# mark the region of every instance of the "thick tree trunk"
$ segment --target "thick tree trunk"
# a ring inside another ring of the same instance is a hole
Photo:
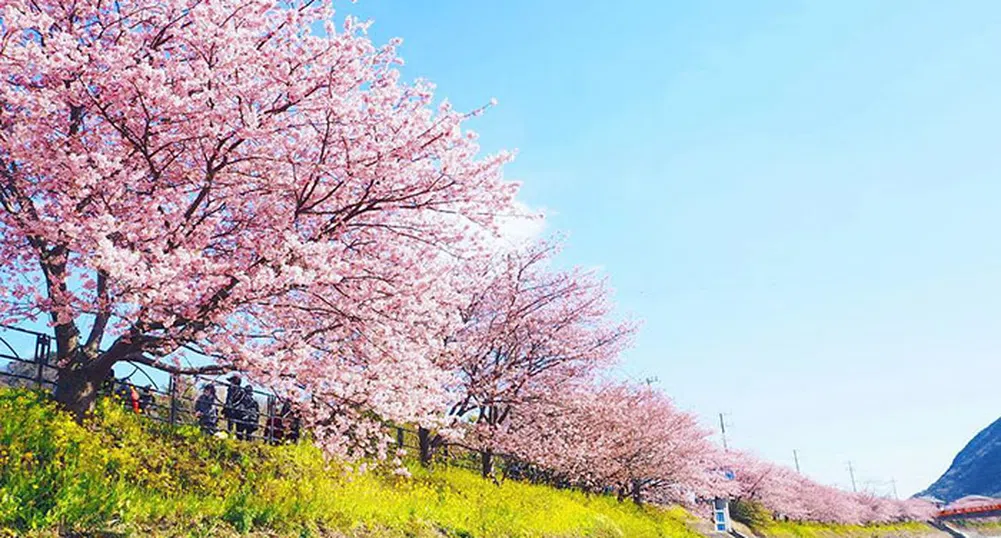
[[[426,428],[418,427],[419,456],[421,465],[425,467],[429,467],[432,461],[432,435],[430,430]]]
[[[631,485],[631,497],[633,501],[636,505],[642,505],[642,494],[640,481],[634,480]]]
[[[93,368],[66,368],[59,371],[54,395],[56,401],[72,414],[78,422],[93,412],[98,394],[98,390],[108,371],[100,372]]]
[[[481,453],[481,472],[483,478],[489,478],[493,473],[493,469],[494,463],[493,458],[494,454],[493,454],[492,450],[486,450]]]

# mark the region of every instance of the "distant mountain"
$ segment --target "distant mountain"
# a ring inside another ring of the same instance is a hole
[[[968,495],[982,495],[992,497],[1001,497],[1001,419],[999,419],[979,433],[959,452],[946,472],[926,490],[916,496],[929,495],[950,502]]]

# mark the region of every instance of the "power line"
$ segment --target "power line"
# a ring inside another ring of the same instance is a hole
[[[858,484],[863,492],[868,492],[873,494],[877,494],[882,497],[889,498],[900,499],[895,476],[887,480],[873,479],[875,478],[865,479],[859,476]]]
[[[891,495],[895,498],[899,500],[899,497],[895,477],[888,480],[869,480],[863,481],[863,486],[866,488],[873,488],[873,491],[879,491],[881,495],[888,497]]]

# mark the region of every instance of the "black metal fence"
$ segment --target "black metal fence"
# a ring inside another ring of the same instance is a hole
[[[0,373],[6,380],[6,385],[52,390],[55,386],[57,368],[48,364],[52,354],[51,337],[45,334],[21,328],[0,325],[0,362],[2,366]]]
[[[297,439],[299,432],[298,417],[290,410],[283,414],[284,401],[273,393],[256,389],[252,391],[253,406],[243,404],[230,413],[226,403],[226,392],[232,390],[229,381],[221,377],[175,375],[149,366],[124,360],[101,388],[103,395],[116,396],[124,406],[153,420],[174,425],[197,425],[210,434],[220,431],[233,435],[240,431],[240,438],[277,442]],[[14,326],[0,325],[0,385],[46,390],[51,391],[55,389],[59,369],[54,363],[54,348],[51,336],[41,332]],[[196,405],[205,385],[211,385],[219,389],[206,412],[196,412]]]
[[[114,378],[101,387],[103,394],[117,397],[120,404],[150,419],[172,425],[191,425],[201,427],[208,435],[222,432],[235,437],[238,428],[249,432],[237,438],[275,443],[298,440],[300,424],[295,413],[283,413],[284,401],[274,393],[256,389],[252,392],[259,412],[248,420],[243,416],[226,416],[226,393],[231,387],[227,375],[213,376],[176,375],[142,364],[123,360],[117,367]],[[0,324],[0,386],[32,388],[52,391],[56,385],[58,369],[54,362],[54,347],[51,335],[28,329]],[[495,453],[490,455],[497,476],[571,486],[544,470],[510,455]],[[433,463],[464,468],[478,472],[482,471],[484,454],[480,451],[460,444],[446,442],[433,451]],[[421,452],[418,432],[410,428],[386,424],[387,432],[394,440],[396,448],[403,449],[409,454],[417,455]],[[216,420],[205,420],[205,414],[195,410],[205,385],[212,385],[218,389],[211,402],[210,411]]]
[[[227,392],[231,387],[227,375],[211,376],[175,375],[144,364],[123,361],[116,367],[115,378],[100,388],[104,394],[117,396],[121,404],[153,420],[173,425],[197,425],[210,434],[221,432],[234,436],[239,425],[250,430],[247,439],[275,442],[298,439],[299,434],[298,418],[292,413],[282,414],[284,401],[274,393],[256,389],[252,393],[260,411],[254,420],[246,420],[241,416],[226,417]],[[55,389],[58,372],[54,359],[54,346],[50,334],[19,327],[0,325],[0,385],[49,390]],[[435,451],[436,462],[479,470],[482,463],[479,452],[455,444],[446,444]],[[417,432],[405,427],[387,425],[387,433],[394,438],[396,447],[416,455],[420,450]],[[210,408],[216,419],[207,421],[194,409],[207,384],[218,388]],[[499,468],[504,469],[509,458],[496,454],[495,459]]]

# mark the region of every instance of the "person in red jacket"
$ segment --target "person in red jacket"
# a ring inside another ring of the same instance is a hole
[[[126,408],[127,409],[131,408],[135,413],[140,413],[139,394],[135,387],[127,382],[123,381],[120,386],[116,394]]]
[[[129,402],[134,412],[138,414],[141,413],[140,398],[139,394],[137,390],[134,385],[129,385]]]

